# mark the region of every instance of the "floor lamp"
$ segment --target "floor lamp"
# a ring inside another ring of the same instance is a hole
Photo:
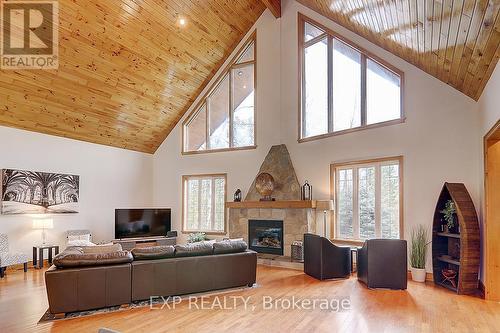
[[[322,211],[323,211],[323,236],[329,238],[327,235],[327,230],[326,225],[327,227],[327,212],[329,212],[334,210],[334,205],[333,200],[318,200],[317,202],[316,209]]]

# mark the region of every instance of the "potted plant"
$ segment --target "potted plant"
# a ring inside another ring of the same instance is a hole
[[[425,282],[426,274],[425,267],[427,250],[427,246],[430,242],[428,240],[428,234],[424,226],[420,225],[418,227],[412,230],[411,239],[410,254],[410,258],[411,272],[412,280],[418,282]]]
[[[206,240],[206,233],[202,232],[198,232],[196,233],[192,233],[188,234],[188,243],[194,243],[204,241]]]
[[[455,223],[456,219],[455,216],[456,212],[456,208],[454,203],[452,200],[448,200],[445,204],[445,208],[439,212],[444,215],[444,219],[446,222],[445,226],[444,224],[445,229],[444,232],[452,232],[453,228],[455,227]]]

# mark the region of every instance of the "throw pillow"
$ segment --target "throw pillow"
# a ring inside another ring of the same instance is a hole
[[[83,240],[90,241],[90,234],[84,234],[80,235],[68,235],[68,242],[70,241],[79,240]]]
[[[78,239],[76,240],[72,240],[68,241],[67,246],[94,246],[97,245],[87,240],[82,240]]]

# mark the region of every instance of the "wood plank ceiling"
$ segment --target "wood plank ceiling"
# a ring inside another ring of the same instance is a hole
[[[0,125],[8,126],[112,146],[150,153],[156,150],[241,39],[268,6],[277,18],[281,15],[279,0],[74,0],[59,2],[59,70],[0,70]],[[498,60],[500,53],[500,0],[298,0],[298,1],[415,65],[473,98],[478,99]],[[187,21],[183,27],[180,23],[181,17]]]
[[[416,66],[474,99],[478,100],[500,57],[500,0],[300,0],[296,0],[304,5],[331,19],[350,30]]]
[[[157,149],[224,61],[266,8],[262,1],[246,0],[231,1],[227,0],[67,0],[59,2],[59,70],[0,70],[0,125],[8,126],[143,152],[152,153]],[[182,18],[186,21],[184,27],[179,23]]]

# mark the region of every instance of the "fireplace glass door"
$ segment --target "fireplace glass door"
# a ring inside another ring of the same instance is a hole
[[[283,221],[271,220],[249,220],[249,248],[257,252],[270,254],[283,255],[283,245],[284,241],[283,236]]]

